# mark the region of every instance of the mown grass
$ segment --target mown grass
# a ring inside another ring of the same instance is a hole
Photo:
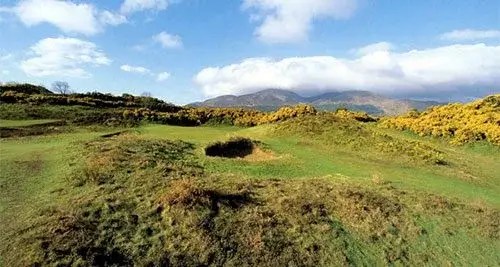
[[[391,130],[377,129],[365,124],[352,125],[357,131],[331,123],[319,135],[304,134],[301,127],[309,127],[307,121],[292,121],[290,125],[269,125],[250,128],[224,127],[182,127],[147,125],[130,132],[104,139],[102,129],[87,129],[65,134],[0,140],[0,184],[4,193],[0,197],[1,260],[5,266],[46,265],[185,265],[257,265],[261,266],[400,265],[497,265],[500,261],[500,228],[498,175],[494,170],[498,165],[496,148],[483,144],[455,148],[435,139],[421,138]],[[211,142],[227,140],[236,135],[260,141],[274,156],[265,161],[205,157],[203,148]],[[440,152],[446,164],[442,165],[412,152],[400,156],[390,149],[380,151],[369,147],[386,141],[401,142],[410,139],[420,145]],[[354,139],[366,133],[376,137]]]

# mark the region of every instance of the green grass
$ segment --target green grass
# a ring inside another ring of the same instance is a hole
[[[307,120],[300,124],[266,125],[250,128],[224,126],[204,127],[182,127],[159,125],[144,125],[118,137],[100,138],[105,133],[116,132],[120,129],[84,128],[68,133],[46,136],[0,139],[0,261],[6,266],[38,263],[47,265],[152,264],[191,265],[309,265],[322,266],[335,264],[370,265],[497,265],[500,261],[499,221],[500,197],[500,149],[483,142],[464,146],[451,146],[444,140],[420,137],[410,133],[381,129],[369,123],[356,131],[335,123],[324,125],[325,129],[307,128],[318,132],[309,135],[300,127],[309,127]],[[257,161],[205,157],[203,148],[209,143],[226,140],[235,136],[242,136],[263,142],[263,149],[272,153],[272,157]],[[419,150],[401,155],[390,149],[382,151],[372,148],[387,141],[399,145],[416,144],[441,152],[447,164],[438,165],[421,157]]]
[[[424,142],[446,152],[446,156],[450,162],[456,162],[456,166],[439,166],[415,164],[406,162],[399,162],[391,155],[381,155],[375,152],[356,152],[341,150],[333,146],[325,146],[321,143],[316,143],[309,138],[291,137],[274,137],[267,134],[270,126],[262,126],[245,129],[233,127],[196,127],[192,128],[154,125],[141,128],[142,135],[153,138],[178,139],[196,143],[199,147],[197,153],[201,156],[203,152],[202,147],[213,140],[225,140],[232,136],[245,136],[262,141],[277,155],[277,159],[263,162],[251,162],[220,158],[203,158],[203,162],[207,171],[215,173],[219,172],[236,174],[251,177],[268,179],[273,177],[284,178],[301,178],[330,176],[336,179],[340,178],[358,181],[370,181],[375,174],[401,189],[415,189],[461,199],[465,201],[484,201],[500,208],[500,175],[496,170],[500,169],[500,151],[490,145],[476,145],[475,149],[469,146],[461,147],[451,147],[446,143],[435,139]],[[390,132],[395,138],[406,139],[405,133]],[[487,153],[474,153],[477,149]]]
[[[38,216],[40,211],[56,203],[67,203],[68,198],[61,198],[59,193],[67,187],[68,177],[72,174],[76,167],[74,160],[80,156],[80,142],[92,140],[102,134],[110,132],[110,130],[99,132],[91,132],[84,130],[75,133],[50,136],[42,136],[0,140],[0,187],[2,191],[0,198],[0,230],[3,238],[11,235],[15,235],[15,231],[29,226],[34,218]]]
[[[36,125],[49,123],[58,121],[56,120],[47,119],[35,120],[4,120],[0,119],[0,127],[20,127]]]

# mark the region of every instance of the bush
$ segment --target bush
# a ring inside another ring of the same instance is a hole
[[[414,111],[402,116],[384,119],[380,125],[381,127],[398,129],[399,130],[410,130],[422,136],[426,135],[451,138],[451,142],[455,144],[461,144],[469,142],[485,140],[500,146],[500,95],[493,95],[480,100],[465,104],[458,103],[435,107],[433,107],[421,113]]]

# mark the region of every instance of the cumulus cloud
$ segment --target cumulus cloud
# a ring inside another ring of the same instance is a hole
[[[126,18],[122,15],[113,13],[109,11],[100,11],[91,4],[81,3],[77,4],[69,1],[49,0],[22,0],[15,6],[8,9],[20,19],[22,23],[29,27],[44,23],[48,23],[57,27],[65,33],[77,33],[87,35],[93,35],[103,30],[105,25],[111,25],[115,26],[126,22]]]
[[[148,69],[144,67],[139,66],[123,65],[120,68],[122,71],[134,73],[143,74],[148,74],[152,72]]]
[[[21,68],[27,75],[40,77],[45,76],[88,77],[92,75],[85,70],[85,67],[92,66],[109,65],[112,61],[101,51],[100,51],[94,43],[74,38],[69,38],[62,37],[58,38],[49,38],[43,39],[31,47],[31,53],[35,56],[21,62]]]
[[[128,14],[140,11],[149,10],[153,10],[160,11],[166,9],[170,3],[166,0],[125,0],[121,6],[120,11],[125,14]]]
[[[163,32],[153,36],[153,40],[158,43],[163,47],[167,49],[173,48],[177,48],[182,47],[182,41],[181,37],[176,35],[172,35],[163,31]]]
[[[465,29],[461,30],[456,30],[442,34],[439,39],[450,41],[473,41],[487,39],[500,39],[500,30],[478,30],[468,29]]]
[[[170,78],[171,74],[168,72],[162,72],[158,74],[156,79],[159,83],[160,82],[164,81]]]
[[[308,33],[312,27],[313,20],[323,18],[345,19],[350,17],[356,9],[357,5],[357,0],[310,0],[306,1],[296,0],[244,0],[243,7],[252,11],[251,18],[254,21],[261,21],[261,25],[256,29],[255,34],[259,40],[269,43],[282,43],[299,42],[307,39]]]
[[[219,67],[211,67],[201,70],[194,78],[195,83],[200,86],[205,96],[210,97],[227,94],[238,94],[249,93],[268,88],[275,88],[286,89],[308,94],[334,90],[366,90],[378,93],[399,94],[435,93],[465,87],[500,86],[500,46],[490,46],[483,44],[473,45],[454,45],[435,48],[397,53],[384,50],[373,51],[353,59],[337,58],[332,56],[296,57],[277,60],[269,58],[250,58],[235,64]]]
[[[99,29],[99,24],[94,15],[96,11],[92,5],[88,4],[77,4],[70,2],[51,0],[25,0],[20,2],[14,9],[16,14],[25,25],[30,26],[36,25],[44,22],[53,24],[65,32],[75,32],[89,35],[97,33]]]

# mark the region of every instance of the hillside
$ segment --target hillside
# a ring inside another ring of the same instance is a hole
[[[275,110],[281,106],[290,105],[295,105],[301,103],[309,104],[314,106],[320,110],[335,110],[339,108],[346,108],[352,110],[361,111],[376,115],[387,114],[392,115],[397,114],[401,114],[413,109],[421,110],[434,105],[438,105],[441,103],[430,101],[404,100],[393,99],[365,91],[354,91],[332,92],[310,97],[304,97],[290,91],[275,89],[269,89],[250,94],[238,96],[231,95],[221,96],[201,102],[193,103],[187,106],[204,107],[243,107],[254,108],[262,110]]]

